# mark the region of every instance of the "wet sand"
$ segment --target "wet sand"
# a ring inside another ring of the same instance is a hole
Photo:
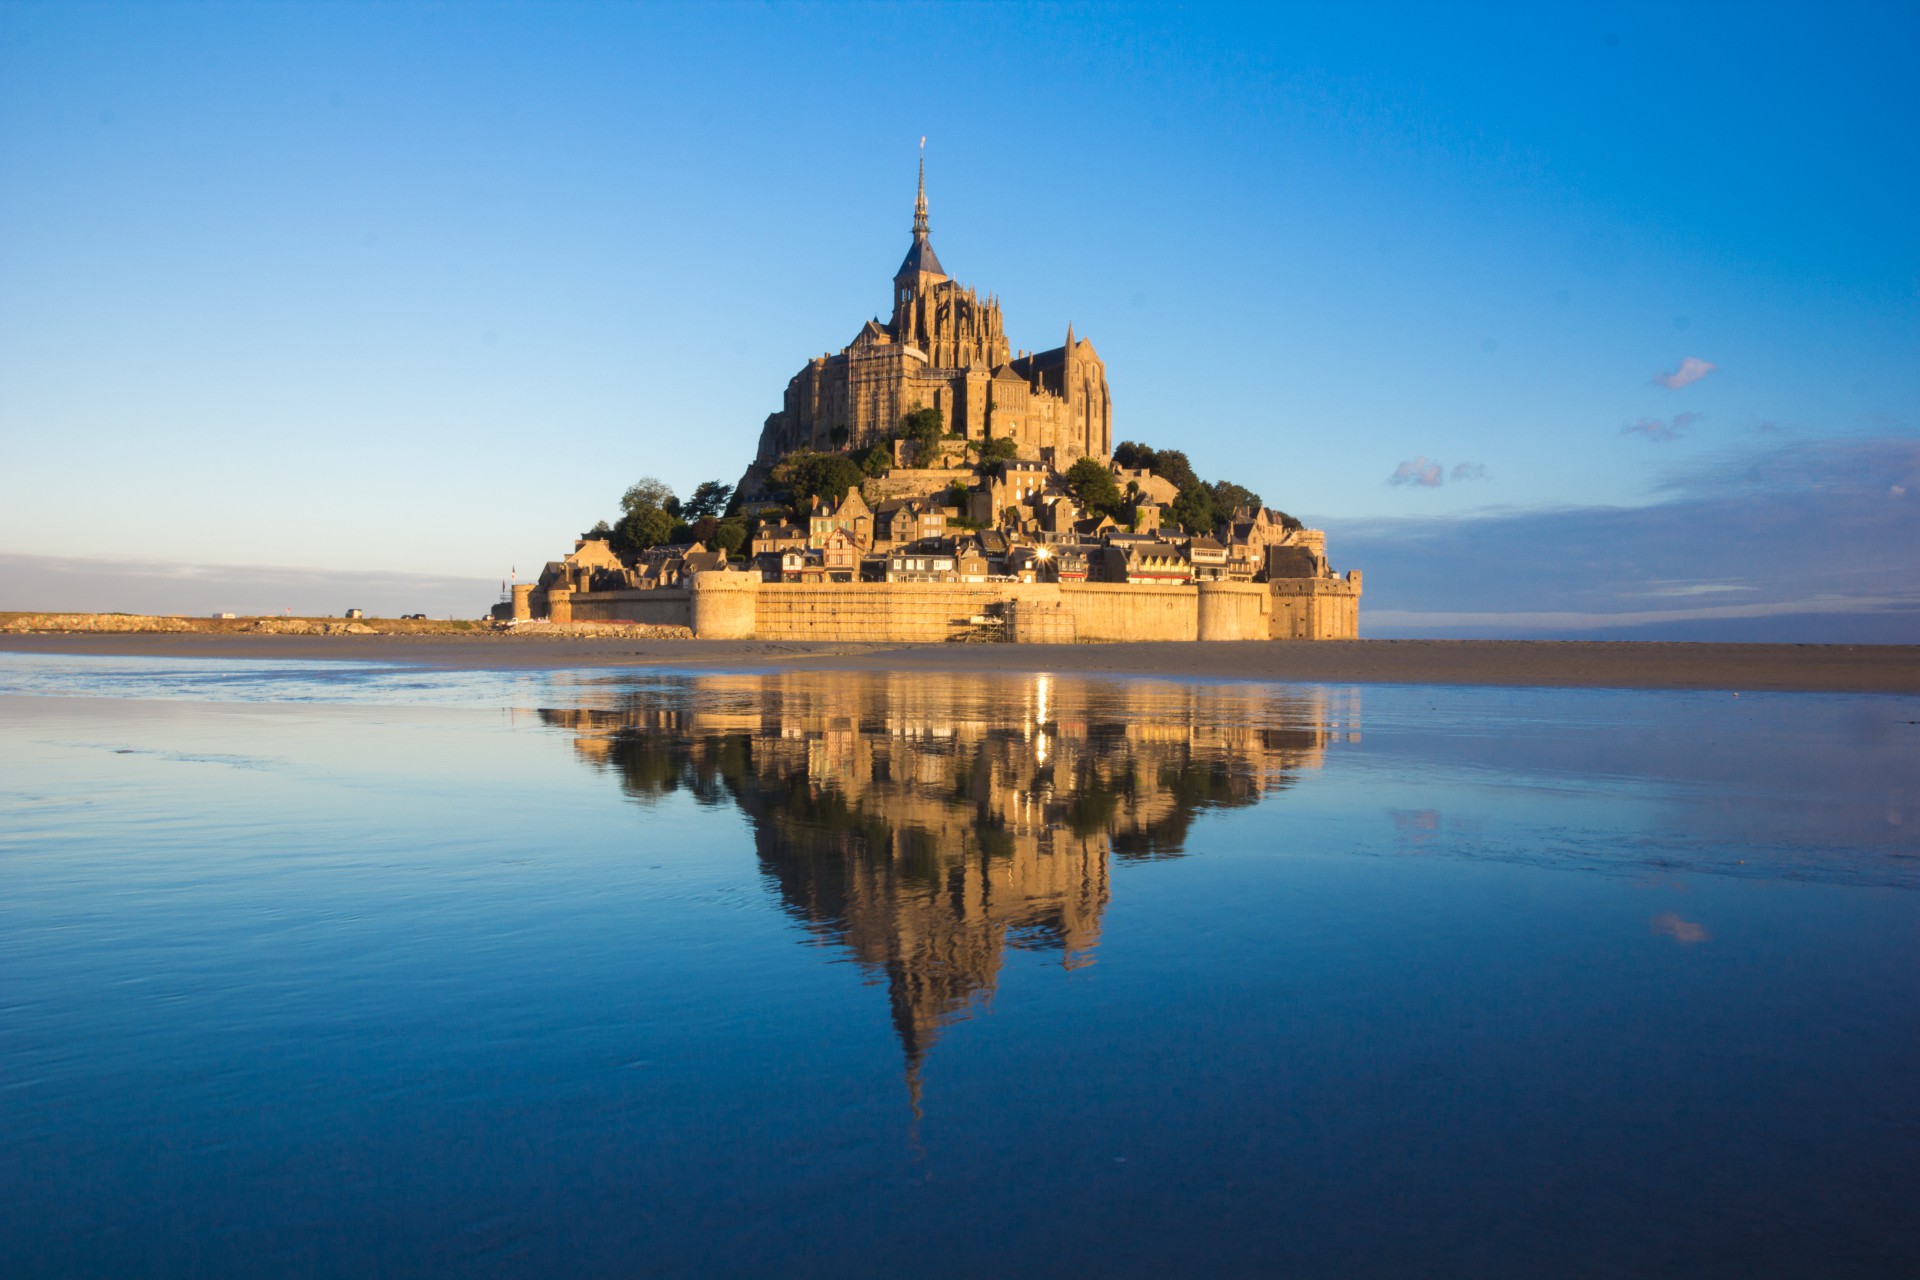
[[[1401,640],[1327,642],[1129,643],[1093,645],[887,645],[507,636],[302,636],[136,633],[26,634],[0,636],[0,652],[222,659],[288,659],[398,662],[457,668],[656,667],[682,669],[785,669],[983,673],[1076,673],[1267,681],[1905,693],[1920,693],[1920,646]]]

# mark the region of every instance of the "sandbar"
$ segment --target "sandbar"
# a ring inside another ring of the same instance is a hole
[[[790,669],[946,673],[1045,673],[1347,684],[1363,683],[1920,694],[1920,646],[1723,643],[1451,640],[1368,640],[1313,642],[1126,643],[1068,645],[819,643],[503,635],[337,635],[333,636],[134,633],[0,635],[0,652],[211,659],[281,659],[393,662],[468,669],[657,667],[684,670]]]

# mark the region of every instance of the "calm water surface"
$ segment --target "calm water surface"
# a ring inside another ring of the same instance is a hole
[[[1920,699],[804,674],[444,673],[381,665],[93,660],[0,656],[0,1274],[1227,1275],[1920,1275]]]

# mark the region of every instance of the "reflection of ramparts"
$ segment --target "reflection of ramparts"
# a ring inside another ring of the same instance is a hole
[[[1089,962],[1109,895],[1109,852],[1122,860],[1178,856],[1201,809],[1249,804],[1319,764],[1328,741],[1354,729],[1355,710],[1330,704],[1325,693],[1199,686],[1064,684],[1044,676],[1015,681],[796,673],[781,676],[705,677],[633,693],[615,710],[541,711],[545,721],[573,730],[582,757],[617,772],[626,791],[643,800],[682,788],[708,803],[730,798],[751,818],[759,858],[790,912],[818,935],[845,945],[872,972],[884,974],[915,1091],[920,1062],[940,1028],[995,988],[1004,949],[1058,950],[1069,968]]]

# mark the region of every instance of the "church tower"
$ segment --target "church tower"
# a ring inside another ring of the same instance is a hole
[[[949,280],[930,243],[927,205],[925,193],[923,152],[920,162],[918,188],[913,226],[913,242],[894,279],[894,308],[890,328],[896,339],[908,338],[920,326],[913,323],[916,315],[924,315],[926,295],[929,289]]]
[[[894,280],[894,313],[886,330],[895,342],[919,349],[934,369],[994,369],[1011,358],[996,300],[982,299],[973,290],[956,283],[945,272],[930,244],[922,155],[911,246]],[[943,405],[952,421],[960,407],[956,402]]]

